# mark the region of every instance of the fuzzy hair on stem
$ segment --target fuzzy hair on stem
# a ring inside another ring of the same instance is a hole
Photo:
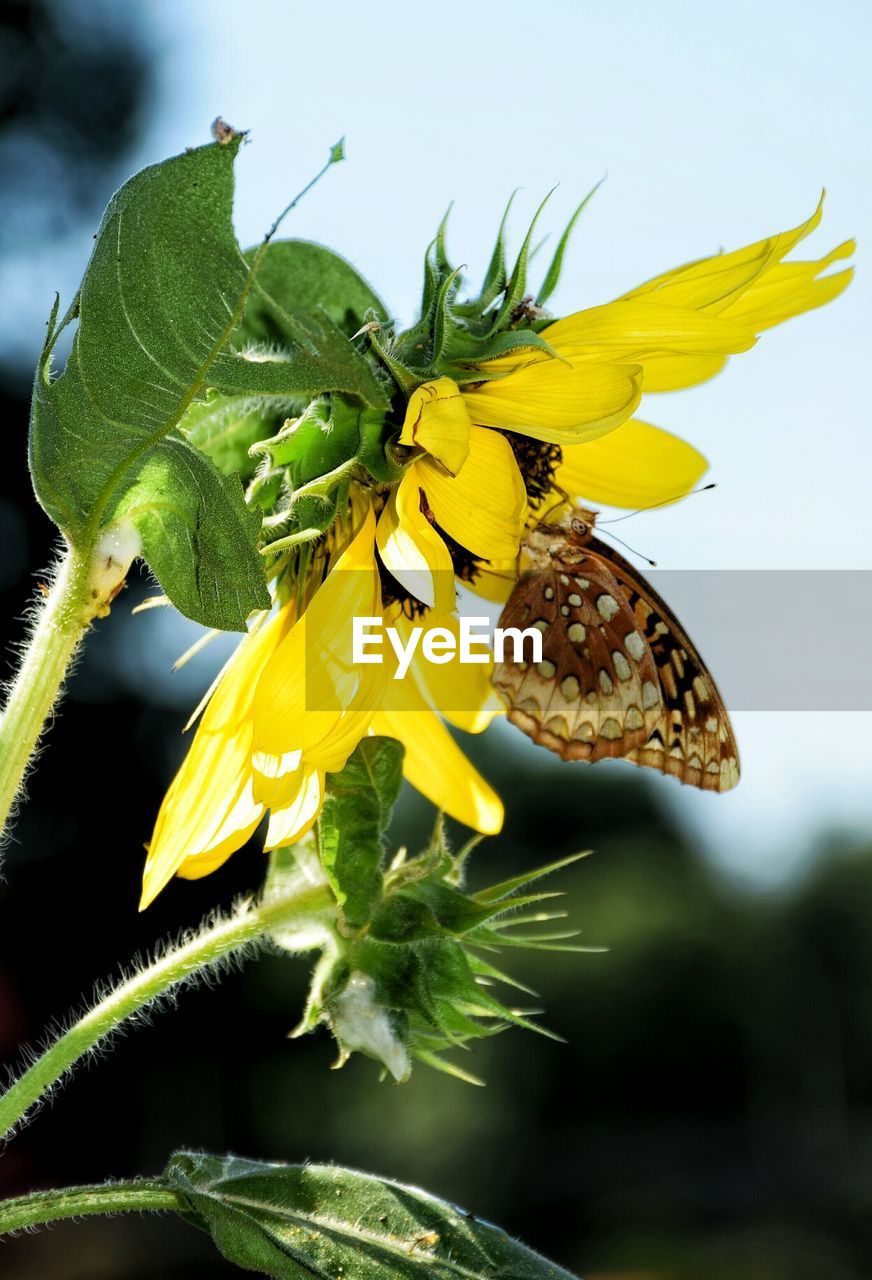
[[[177,942],[162,947],[151,962],[137,968],[99,996],[92,1008],[53,1038],[46,1048],[31,1055],[31,1063],[0,1097],[0,1138],[7,1138],[33,1115],[36,1107],[46,1101],[79,1061],[96,1055],[108,1042],[109,1038],[134,1021],[148,1018],[162,1000],[172,1001],[184,986],[201,981],[210,981],[270,941],[273,931],[336,906],[329,889],[321,885],[278,896],[267,903],[240,902],[228,916],[216,915]]]

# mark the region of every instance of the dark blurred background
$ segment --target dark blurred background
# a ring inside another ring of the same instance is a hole
[[[549,1026],[567,1038],[565,1047],[513,1031],[477,1049],[473,1068],[489,1080],[482,1091],[419,1068],[405,1087],[379,1084],[375,1064],[359,1059],[331,1074],[333,1047],[325,1035],[288,1043],[307,986],[304,963],[270,955],[230,975],[218,989],[193,990],[81,1071],[0,1158],[0,1194],[155,1171],[182,1145],[281,1160],[335,1160],[422,1185],[496,1221],[588,1280],[861,1280],[872,1269],[872,846],[822,835],[806,874],[780,889],[756,892],[723,879],[679,823],[672,784],[622,769],[571,770],[497,731],[474,745],[476,760],[512,803],[509,833],[481,847],[472,877],[489,878],[591,845],[597,853],[563,875],[567,906],[587,941],[608,945],[607,955],[516,957],[512,970],[542,992]],[[203,666],[167,676],[185,629],[128,613],[148,584],[138,579],[92,635],[27,793],[0,887],[0,1054],[14,1069],[21,1046],[37,1041],[103,978],[160,937],[196,923],[204,911],[260,883],[263,855],[253,846],[205,882],[173,884],[143,918],[136,911],[143,842],[183,745],[178,731],[208,674]],[[128,7],[123,22],[110,5],[4,1],[0,6],[0,159],[3,175],[0,267],[19,284],[29,259],[82,264],[106,198],[130,166],[133,149],[155,103],[154,54]],[[187,1280],[236,1274],[217,1260],[207,1239],[173,1219],[119,1219],[66,1224],[0,1246],[3,1280]],[[7,307],[0,357],[7,463],[0,473],[0,623],[7,671],[36,579],[52,558],[53,531],[32,500],[26,473],[25,440],[34,335],[21,336]],[[396,838],[416,841],[431,821],[426,806],[407,798],[396,821]]]

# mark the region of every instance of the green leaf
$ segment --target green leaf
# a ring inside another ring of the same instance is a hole
[[[335,1166],[267,1164],[238,1158],[179,1152],[170,1161],[164,1177],[186,1202],[189,1220],[209,1233],[225,1259],[278,1280],[327,1280],[341,1275],[363,1280],[570,1280],[572,1275],[515,1240],[500,1229],[419,1189]]]
[[[202,147],[139,173],[120,189],[107,208],[73,316],[80,322],[64,374],[50,383],[48,369],[53,334],[39,364],[31,433],[31,465],[37,493],[50,515],[75,539],[97,508],[99,519],[117,498],[129,464],[174,428],[197,395],[203,393],[209,366],[241,314],[249,271],[232,235],[231,214],[234,143]]]
[[[317,316],[322,309],[334,326],[350,339],[370,315],[385,323],[389,317],[388,309],[369,284],[351,263],[330,249],[314,242],[290,239],[272,242],[262,254],[258,268],[257,286],[248,305],[241,330],[245,337],[256,342],[270,342],[291,336],[281,327],[285,317],[293,317],[298,321]],[[248,251],[247,256],[250,260],[258,252],[256,248]]]
[[[370,404],[383,405],[387,403],[381,386],[370,366],[333,322],[323,308],[316,309],[303,323],[290,317],[275,302],[269,302],[269,309],[282,333],[282,348],[261,350],[248,348],[240,352],[222,354],[215,360],[209,375],[209,384],[224,394],[254,395],[284,399],[291,397],[303,402],[324,391],[334,390],[357,394]],[[268,302],[259,290],[256,299],[266,307]]]
[[[402,783],[403,746],[391,738],[369,737],[361,741],[341,772],[327,775],[325,800],[318,823],[319,850],[322,862],[347,922],[352,928],[360,928],[368,923],[381,898],[383,886],[382,866],[384,855],[382,835],[386,829]]]
[[[75,347],[62,377],[49,386],[38,377],[34,400],[32,439],[58,488],[46,482],[39,496],[63,529],[81,530],[79,513],[90,504],[96,508],[101,496],[94,483],[96,473],[104,474],[113,462],[118,481],[105,483],[101,527],[126,516],[136,527],[144,544],[142,553],[164,591],[181,612],[204,625],[224,630],[244,630],[249,612],[270,607],[261,559],[255,549],[261,515],[247,509],[238,477],[223,476],[208,458],[176,433],[143,442],[94,413],[89,420],[88,448],[98,452],[88,471],[76,448],[83,404],[87,398]]]
[[[37,373],[30,434],[30,464],[37,497],[75,546],[94,547],[101,530],[126,512],[133,516],[146,547],[146,556],[175,605],[207,626],[244,628],[246,610],[268,604],[261,559],[255,551],[258,523],[246,511],[238,483],[225,482],[206,458],[195,459],[183,436],[187,412],[214,386],[237,396],[309,394],[337,387],[365,390],[375,381],[368,365],[325,313],[298,327],[297,342],[277,361],[259,362],[226,350],[242,319],[255,265],[241,254],[232,227],[233,163],[241,136],[226,143],[198,148],[140,172],[120,189],[108,206],[78,298],[64,323],[79,321],[70,356],[60,377],[50,379],[51,352],[59,332],[53,321]]]
[[[243,630],[250,612],[270,608],[270,596],[261,573],[252,571],[252,561],[261,559],[253,550],[260,526],[260,513],[245,506],[238,477],[224,475],[190,443],[170,436],[151,448],[115,511],[116,517],[130,515],[141,536],[144,556],[166,594],[183,614],[220,630]]]

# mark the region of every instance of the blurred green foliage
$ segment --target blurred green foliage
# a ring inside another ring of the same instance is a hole
[[[586,943],[607,945],[605,955],[510,955],[503,965],[541,992],[545,1025],[566,1038],[566,1046],[513,1032],[479,1044],[460,1060],[489,1083],[481,1090],[419,1068],[402,1087],[379,1083],[377,1065],[358,1058],[333,1074],[334,1047],[327,1033],[288,1043],[307,989],[307,966],[281,955],[268,956],[227,978],[219,991],[194,991],[73,1082],[15,1144],[0,1171],[6,1190],[158,1170],[179,1145],[280,1160],[334,1160],[421,1186],[491,1220],[587,1280],[862,1280],[872,1268],[872,999],[872,846],[823,839],[806,879],[779,892],[754,893],[731,884],[709,866],[681,821],[681,788],[623,767],[564,766],[500,729],[475,743],[477,761],[509,800],[508,830],[480,847],[471,869],[471,889],[590,844],[596,854],[560,874],[568,908]],[[56,745],[35,777],[21,843],[29,857],[12,860],[0,925],[0,978],[7,1052],[78,1000],[90,981],[160,934],[197,919],[205,907],[258,884],[266,865],[256,842],[207,881],[173,884],[153,911],[136,916],[136,832],[145,830],[167,774],[167,715],[135,705],[72,703],[56,727]],[[150,1280],[229,1275],[188,1235],[161,1224],[127,1221],[62,1226],[4,1249],[4,1280],[51,1276]],[[117,737],[100,773],[107,831],[72,826],[85,773],[69,776],[73,743],[111,728]],[[421,843],[433,814],[406,789],[392,828],[392,842]],[[70,841],[40,839],[35,816],[50,806]]]

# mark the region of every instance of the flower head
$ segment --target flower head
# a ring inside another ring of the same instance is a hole
[[[822,206],[796,229],[664,273],[614,300],[554,319],[544,309],[560,274],[572,219],[536,296],[526,294],[532,225],[510,273],[505,259],[503,226],[479,295],[461,298],[461,273],[448,262],[443,225],[428,252],[420,318],[402,333],[374,318],[360,332],[390,408],[374,408],[339,392],[323,395],[250,449],[260,462],[248,488],[249,503],[264,510],[263,551],[272,563],[275,608],[256,620],[211,694],[187,757],[161,805],[147,861],[143,902],[148,903],[172,875],[204,876],[244,843],[268,813],[267,848],[292,844],[313,827],[323,804],[326,775],[339,771],[362,738],[374,732],[403,741],[405,776],[438,806],[481,832],[498,830],[503,815],[499,800],[462,754],[443,722],[477,733],[498,713],[485,666],[431,666],[416,656],[403,680],[394,681],[388,667],[355,665],[349,646],[351,616],[378,616],[402,633],[422,618],[456,631],[456,582],[503,600],[516,577],[523,534],[545,508],[567,498],[633,508],[673,502],[694,488],[708,463],[694,447],[635,414],[644,395],[696,385],[717,373],[731,356],[750,350],[763,330],[839,296],[852,270],[827,271],[854,251],[850,240],[817,260],[787,261],[787,256],[821,221]]]

